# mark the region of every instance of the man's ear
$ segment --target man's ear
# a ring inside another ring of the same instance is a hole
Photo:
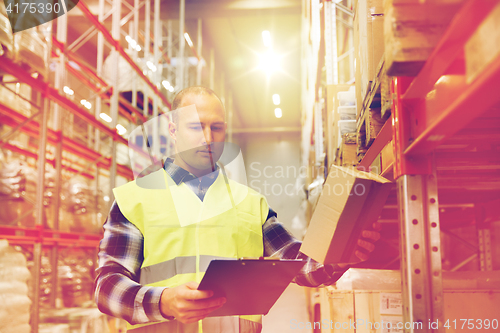
[[[177,126],[174,122],[170,121],[168,126],[169,132],[170,137],[175,141],[176,141],[177,130]]]

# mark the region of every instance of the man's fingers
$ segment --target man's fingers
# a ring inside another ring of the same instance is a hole
[[[381,236],[379,232],[375,231],[367,230],[363,230],[362,233],[362,237],[365,238],[370,239],[374,241],[378,241],[379,240]]]
[[[360,239],[358,241],[358,245],[364,249],[371,253],[375,248],[375,245],[372,243],[371,242]]]
[[[381,231],[382,229],[382,224],[378,222],[374,222],[372,226],[373,230],[377,231]]]
[[[193,310],[186,311],[179,315],[179,316],[175,318],[185,324],[195,322],[204,318],[214,311],[221,307],[225,302],[225,299],[222,303],[215,306]]]
[[[365,261],[368,260],[369,256],[366,254],[362,252],[357,250],[356,252],[355,250],[355,254],[361,261]]]

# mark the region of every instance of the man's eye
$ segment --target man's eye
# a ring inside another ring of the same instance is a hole
[[[190,129],[195,130],[201,130],[201,126],[191,126]]]
[[[219,126],[212,127],[212,130],[215,131],[222,131],[223,129],[224,128],[220,126]]]

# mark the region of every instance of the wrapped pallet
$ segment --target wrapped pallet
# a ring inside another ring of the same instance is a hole
[[[14,61],[31,72],[36,72],[46,76],[47,54],[47,44],[38,32],[36,28],[32,28],[32,29],[21,31],[14,35]]]
[[[435,47],[443,35],[452,19],[465,0],[433,0],[422,3],[418,0],[384,0],[384,13],[385,65],[387,69],[387,74],[393,76],[416,76]]]
[[[27,281],[30,277],[30,273],[27,267],[26,259],[23,254],[11,248],[6,240],[0,240],[0,333],[31,333],[31,328],[29,324],[30,316],[30,309],[31,301],[28,296],[28,290]]]
[[[0,56],[6,56],[10,58],[13,54],[13,39],[12,30],[7,15],[5,7],[3,1],[0,4]]]
[[[358,1],[354,19],[354,38],[356,62],[356,89],[358,114],[359,116],[363,103],[364,97],[370,89],[371,83],[374,79],[376,69],[384,53],[384,32],[383,28],[384,18],[383,0],[367,0],[365,1]]]

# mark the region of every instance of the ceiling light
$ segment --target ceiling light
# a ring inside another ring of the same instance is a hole
[[[150,69],[154,72],[155,72],[157,68],[156,67],[151,61],[147,61],[146,63],[149,69]]]
[[[100,118],[109,123],[112,121],[112,118],[108,115],[104,113],[100,113]]]
[[[281,118],[282,116],[282,112],[281,108],[277,108],[274,110],[276,118]]]
[[[174,92],[174,88],[175,87],[171,86],[167,89],[171,92]]]
[[[262,34],[263,42],[265,46],[266,47],[270,48],[272,43],[271,42],[271,36],[269,31],[266,30],[262,32]]]
[[[88,109],[90,109],[92,106],[92,104],[86,100],[84,99],[83,98],[80,102],[82,105]]]
[[[274,105],[279,105],[280,103],[280,98],[279,94],[273,94],[272,98],[273,100]]]
[[[109,202],[110,201],[110,197],[108,196],[104,196],[103,199],[105,202]]]
[[[137,45],[136,48],[137,51],[141,51],[141,49],[140,45]]]
[[[184,36],[187,42],[190,47],[193,47],[193,43],[191,39],[190,38],[189,34],[186,32],[185,31]]]
[[[169,90],[170,86],[170,84],[167,80],[163,80],[162,83],[162,84],[166,90]]]
[[[119,125],[116,125],[116,129],[117,129],[119,135],[122,135],[126,133],[127,131],[124,126],[120,125],[122,124],[117,124]]]
[[[74,93],[74,91],[70,88],[68,86],[64,86],[63,89],[64,93],[66,93],[68,95],[73,95]]]
[[[260,55],[260,62],[259,67],[263,70],[268,74],[269,74],[279,69],[279,59],[277,55],[270,51],[262,55]]]

